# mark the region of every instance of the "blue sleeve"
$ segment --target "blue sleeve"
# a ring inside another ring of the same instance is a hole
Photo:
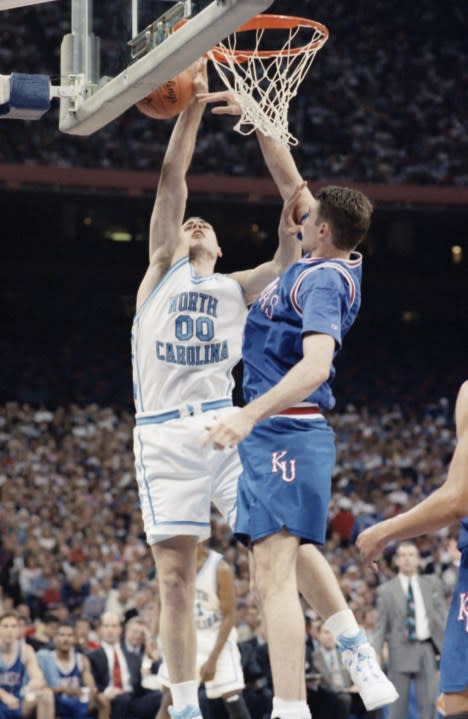
[[[339,348],[342,344],[342,319],[344,310],[348,303],[348,290],[339,272],[330,268],[325,268],[312,272],[305,276],[298,291],[298,304],[302,312],[302,330],[303,334],[311,332],[329,335],[334,339]]]
[[[39,666],[43,673],[47,684],[50,687],[60,687],[60,675],[52,654],[49,650],[39,650],[36,654]]]

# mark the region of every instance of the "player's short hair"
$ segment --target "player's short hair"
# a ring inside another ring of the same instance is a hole
[[[322,221],[330,223],[334,246],[341,250],[351,250],[364,240],[369,229],[373,208],[368,198],[360,191],[346,187],[326,186],[314,194],[320,204],[317,217],[318,224]]]
[[[13,610],[9,610],[0,614],[0,624],[6,619],[11,618],[15,619],[19,622],[19,615],[17,611]]]

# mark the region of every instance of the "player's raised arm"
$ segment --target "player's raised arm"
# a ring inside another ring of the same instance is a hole
[[[189,250],[181,229],[187,198],[186,175],[192,159],[198,130],[204,107],[192,99],[188,106],[179,116],[174,126],[162,165],[156,196],[149,227],[149,268],[140,286],[137,297],[137,308],[142,304],[154,286],[177,259]],[[206,63],[200,61],[194,70],[194,94],[207,87]]]
[[[257,129],[257,136],[265,162],[284,202],[289,199],[295,191],[297,187],[303,183],[303,179],[297,167],[289,147],[265,135]],[[236,116],[241,114],[241,109],[238,103],[236,95],[231,89],[219,92],[205,93],[197,93],[197,100],[202,103],[225,103],[212,108],[212,114],[226,114]],[[298,197],[298,202],[295,211],[295,218],[297,222],[301,222],[310,209],[317,206],[317,202],[305,184],[303,193]]]
[[[264,158],[282,197],[285,202],[278,231],[278,248],[272,260],[253,269],[234,273],[232,277],[237,280],[242,287],[248,304],[252,303],[266,286],[301,256],[301,248],[298,241],[301,237],[302,222],[308,217],[316,202],[299,173],[288,148],[277,141],[262,135],[258,130],[257,134]],[[236,116],[242,114],[234,91],[222,91],[211,93],[197,93],[197,101],[202,104],[221,102],[225,103],[212,108],[212,114],[226,114]]]
[[[298,199],[304,191],[305,183],[301,183],[294,191],[284,204],[278,230],[278,247],[272,259],[252,269],[232,273],[231,277],[238,281],[243,289],[247,304],[251,304],[257,298],[264,288],[293,263],[299,260],[301,256],[301,245],[298,239],[298,233],[302,232],[302,226],[297,224],[294,217]]]
[[[366,561],[371,562],[378,558],[387,544],[392,541],[408,539],[423,534],[436,531],[468,515],[468,382],[464,382],[459,392],[456,407],[456,422],[458,442],[450,464],[447,478],[443,485],[421,502],[410,510],[372,526],[358,536],[357,545]]]

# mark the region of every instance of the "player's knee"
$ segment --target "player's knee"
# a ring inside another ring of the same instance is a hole
[[[180,612],[188,608],[192,611],[194,599],[194,585],[190,582],[188,582],[176,574],[168,576],[159,582],[162,604],[169,607],[174,611]]]
[[[51,712],[54,707],[54,696],[52,690],[48,688],[45,688],[37,692],[37,707],[42,709]]]
[[[239,693],[240,694],[233,694],[223,698],[224,703],[230,719],[250,719],[250,714],[246,704],[243,696]]]

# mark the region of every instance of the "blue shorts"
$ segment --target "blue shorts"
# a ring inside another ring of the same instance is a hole
[[[0,719],[22,719],[22,708],[16,709],[10,709],[6,707],[7,706],[0,701]]]
[[[463,693],[468,685],[468,548],[464,548],[462,552],[457,582],[453,595],[446,626],[443,649],[441,655],[440,675],[441,691],[451,693]]]
[[[275,416],[260,423],[238,447],[243,468],[238,487],[238,503],[235,536],[243,542],[255,541],[285,529],[302,540],[323,545],[325,539],[332,474],[335,462],[335,451],[334,432],[323,418],[298,419],[282,416]]]

